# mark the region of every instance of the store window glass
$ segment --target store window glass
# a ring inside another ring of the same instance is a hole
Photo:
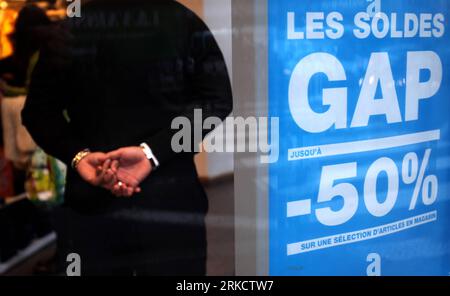
[[[18,1],[0,0],[0,275],[139,275],[447,275],[450,271],[450,235],[447,224],[450,207],[448,196],[449,160],[449,102],[448,1],[320,0],[76,0]]]

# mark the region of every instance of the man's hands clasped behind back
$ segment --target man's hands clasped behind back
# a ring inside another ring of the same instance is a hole
[[[96,152],[88,154],[81,159],[76,166],[78,173],[85,181],[94,186],[99,186],[111,191],[116,197],[129,197],[141,191],[140,185],[142,181],[148,177],[152,170],[152,164],[143,151],[141,147],[125,147],[108,153]]]

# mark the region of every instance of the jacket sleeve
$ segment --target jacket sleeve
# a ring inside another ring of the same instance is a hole
[[[28,96],[22,114],[22,122],[38,145],[47,153],[59,159],[68,165],[76,154],[80,151],[86,148],[71,125],[69,121],[64,115],[72,88],[72,82],[69,51],[68,46],[68,32],[60,27],[54,27],[49,34],[49,38],[41,50],[39,55],[39,59],[33,72],[30,83]]]
[[[191,30],[189,38],[189,55],[192,62],[192,70],[188,73],[189,89],[186,95],[184,107],[178,116],[186,117],[190,122],[191,128],[194,128],[194,110],[202,110],[202,118],[215,117],[219,118],[223,120],[231,113],[233,104],[231,85],[223,55],[213,35],[204,23],[199,18],[194,17],[191,24]],[[145,140],[150,147],[161,165],[170,160],[177,154],[171,146],[172,138],[178,131],[169,126]],[[194,138],[194,132],[191,132],[191,153],[197,150],[193,149],[200,144],[198,140]],[[202,129],[202,139],[213,129]]]

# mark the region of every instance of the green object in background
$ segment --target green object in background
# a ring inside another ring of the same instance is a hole
[[[35,202],[41,203],[41,202],[53,205],[61,204],[63,200],[65,183],[66,166],[54,158],[46,154],[42,149],[38,148],[34,153],[32,157],[31,164],[28,171],[28,175],[26,183],[26,189],[29,199]]]

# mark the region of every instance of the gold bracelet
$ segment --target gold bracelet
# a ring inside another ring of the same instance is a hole
[[[76,169],[80,161],[84,158],[89,154],[90,154],[90,150],[88,149],[84,149],[86,150],[81,151],[78,153],[76,155],[73,159],[71,163],[72,168],[75,169]]]

